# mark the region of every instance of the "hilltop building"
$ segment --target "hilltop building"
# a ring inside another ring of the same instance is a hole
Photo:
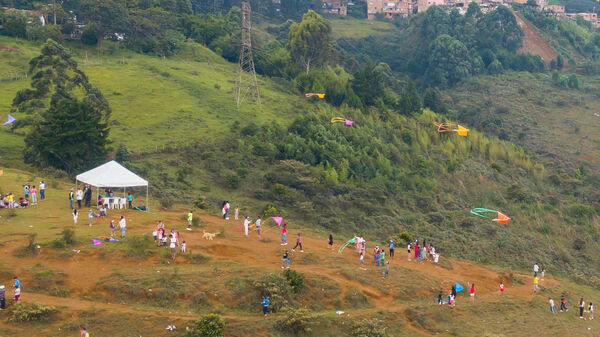
[[[325,14],[331,14],[345,16],[347,15],[347,1],[341,0],[334,0],[330,1],[323,1],[322,12]]]
[[[416,2],[409,0],[367,0],[367,18],[371,20],[375,19],[377,13],[382,13],[386,19],[391,19],[394,15],[407,16],[413,13],[416,8]]]

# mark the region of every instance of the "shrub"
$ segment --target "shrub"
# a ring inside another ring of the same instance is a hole
[[[173,200],[170,196],[166,195],[162,195],[159,199],[159,201],[161,208],[165,209],[169,209],[171,208],[173,204]]]
[[[191,331],[187,331],[184,336],[189,337],[217,337],[224,336],[225,325],[225,321],[217,314],[212,313],[207,315],[206,315],[196,321],[194,326]]]
[[[291,303],[292,288],[287,280],[276,274],[271,273],[262,276],[261,278],[253,282],[253,288],[258,292],[258,296],[267,296],[270,300],[270,308],[274,313],[281,309],[289,307]]]
[[[585,249],[586,242],[583,239],[577,238],[573,241],[573,246],[576,250],[580,251]]]
[[[19,248],[15,251],[15,255],[19,257],[22,257],[30,255],[36,255],[39,253],[39,249],[37,244],[35,241],[37,234],[33,233],[28,235],[28,244],[24,246]]]
[[[348,305],[352,307],[365,307],[370,305],[370,304],[367,297],[358,289],[354,288],[349,288],[351,289],[348,289],[345,295],[345,300]]]
[[[236,189],[239,187],[241,180],[239,176],[235,174],[229,174],[224,178],[225,186],[232,189]]]
[[[273,326],[275,330],[293,335],[307,335],[312,333],[312,323],[315,319],[315,315],[314,317],[308,309],[299,309],[295,310],[291,309],[286,312],[286,316],[275,321]]]
[[[377,319],[367,320],[369,319],[362,319],[362,320],[354,322],[351,329],[351,336],[356,337],[383,337],[387,336],[386,328],[381,320]]]
[[[297,294],[303,292],[306,288],[305,282],[305,278],[303,274],[294,270],[290,269],[286,269],[283,274],[284,274],[284,276],[287,280],[291,287],[294,294]]]
[[[125,241],[126,249],[125,256],[132,257],[138,259],[144,259],[156,252],[156,249],[153,241],[147,234],[142,236],[131,236]]]
[[[56,308],[43,305],[41,304],[24,302],[17,305],[13,305],[6,310],[6,316],[8,317],[8,321],[18,323],[26,322],[43,321],[47,320],[53,317],[58,311]]]
[[[186,255],[190,263],[197,264],[202,264],[208,262],[210,259],[211,258],[202,254],[193,254],[191,251]]]
[[[407,244],[412,242],[413,240],[413,239],[410,233],[406,232],[402,232],[397,235],[398,240],[402,240]]]
[[[75,233],[73,230],[69,229],[65,229],[61,232],[62,236],[62,239],[66,245],[71,245],[75,243]]]
[[[569,215],[570,215],[576,218],[583,219],[588,218],[594,215],[595,211],[593,207],[589,205],[581,204],[577,203],[572,205],[571,205],[568,210]]]
[[[204,209],[208,209],[208,205],[205,196],[200,196],[194,201],[193,205],[195,208]]]

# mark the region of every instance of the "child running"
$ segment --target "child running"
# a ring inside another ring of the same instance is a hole
[[[568,308],[566,306],[567,299],[566,298],[563,293],[561,296],[561,301],[560,312],[567,311],[568,311]]]
[[[296,244],[292,250],[293,251],[295,251],[295,248],[300,247],[300,252],[305,252],[303,251],[302,242],[301,233],[298,233],[297,238]]]

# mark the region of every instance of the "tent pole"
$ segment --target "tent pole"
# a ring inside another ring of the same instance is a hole
[[[149,210],[148,205],[149,204],[148,197],[149,185],[147,185],[146,201],[146,211],[148,211]]]

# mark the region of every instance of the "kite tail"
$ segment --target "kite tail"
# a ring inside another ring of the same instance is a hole
[[[344,249],[350,244],[355,242],[354,238],[348,241],[342,246],[340,248],[338,251],[339,254],[341,254]]]
[[[149,211],[143,210],[139,208],[136,206],[133,207],[133,208],[140,211],[147,213],[153,214],[157,214]]]

